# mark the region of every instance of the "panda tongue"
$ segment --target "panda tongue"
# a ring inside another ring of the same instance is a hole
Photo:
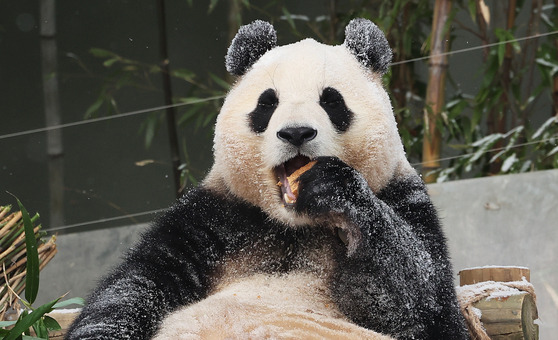
[[[282,165],[278,167],[277,172],[279,178],[279,182],[281,183],[280,187],[281,193],[281,197],[285,204],[292,204],[296,201],[296,197],[293,193],[288,180],[287,177],[288,177],[286,169],[284,164],[282,164]]]
[[[299,155],[284,163],[278,167],[277,172],[279,179],[281,183],[281,194],[283,201],[287,204],[294,204],[297,198],[293,193],[287,178],[289,176],[297,170],[307,164],[310,160],[309,158],[301,155]]]

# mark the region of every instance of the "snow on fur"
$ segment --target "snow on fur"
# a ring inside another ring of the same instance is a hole
[[[158,332],[176,338],[218,333],[218,337],[282,336],[308,334],[313,330],[334,338],[343,333],[350,338],[393,337],[399,339],[466,339],[467,333],[457,303],[445,239],[434,207],[419,176],[406,160],[387,93],[382,87],[380,74],[386,71],[391,55],[386,39],[373,23],[361,19],[349,23],[345,45],[328,46],[309,39],[275,48],[276,36],[271,24],[259,21],[241,28],[227,52],[226,67],[232,74],[243,75],[228,94],[217,120],[214,143],[215,163],[202,185],[190,191],[157,219],[119,266],[101,282],[68,333],[68,339],[149,339]],[[302,157],[317,162],[299,178],[299,195],[294,206],[285,206],[277,186],[277,168]],[[271,88],[276,92],[278,105],[267,118],[266,128],[255,131],[250,127],[251,114],[260,103],[260,95]],[[297,144],[278,138],[278,132],[287,127],[317,130],[315,138]],[[321,103],[325,88],[335,89],[339,97],[335,103]],[[350,118],[342,130],[336,129],[334,121],[350,113]]]
[[[250,24],[242,26],[232,42],[227,52],[225,65],[228,72],[234,75],[241,75],[245,73],[248,68],[264,54],[275,46],[277,42],[276,32],[272,25],[265,21],[257,20]]]
[[[372,67],[374,71],[383,74],[387,72],[389,64],[392,59],[392,51],[383,33],[375,24],[368,20],[364,19],[353,19],[346,28],[344,45],[353,52],[357,59],[367,67]]]

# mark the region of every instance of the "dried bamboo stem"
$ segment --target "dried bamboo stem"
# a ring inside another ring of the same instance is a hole
[[[21,212],[16,212],[9,215],[10,206],[0,207],[0,250],[0,261],[3,271],[0,277],[0,320],[3,320],[6,311],[17,302],[21,293],[25,288],[26,264],[27,266],[25,235]],[[50,262],[57,252],[55,241],[57,237],[53,236],[45,242],[40,239],[45,233],[40,231],[42,225],[38,225],[33,229],[37,243],[37,250],[39,257],[39,270],[41,270]],[[37,220],[38,214],[31,219],[33,224]]]
[[[2,235],[7,231],[11,229],[16,223],[17,222],[21,219],[22,215],[20,211],[16,212],[18,213],[14,213],[11,215],[9,216],[13,216],[9,222],[3,227],[0,230],[0,235]]]
[[[9,206],[4,206],[0,207],[0,224],[1,224],[5,221],[1,220],[10,210],[12,208]]]

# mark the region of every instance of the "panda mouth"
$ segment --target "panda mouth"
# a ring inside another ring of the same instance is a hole
[[[302,167],[308,164],[311,160],[310,158],[302,155],[299,155],[291,159],[274,168],[274,172],[278,180],[277,186],[278,185],[280,189],[280,196],[283,203],[286,206],[292,207],[296,203],[297,195],[293,191],[289,182],[288,177],[292,175],[296,171]]]

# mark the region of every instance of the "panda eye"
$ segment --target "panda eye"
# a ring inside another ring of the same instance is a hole
[[[249,115],[250,125],[252,130],[257,133],[261,133],[265,131],[268,125],[272,115],[278,105],[279,101],[277,96],[276,91],[270,88],[266,90],[259,96],[258,101],[256,107]]]
[[[278,105],[278,99],[274,90],[272,89],[268,89],[261,94],[258,100],[258,106],[267,107],[274,107]]]
[[[343,97],[340,92],[333,88],[327,86],[323,91],[320,97],[320,106],[325,110],[334,126],[338,131],[343,132],[347,130],[352,120],[353,114],[348,108],[345,103]]]
[[[327,106],[333,108],[339,107],[340,105],[344,105],[344,101],[340,93],[334,89],[332,88],[326,88],[323,92],[320,98],[320,104],[323,106]]]

